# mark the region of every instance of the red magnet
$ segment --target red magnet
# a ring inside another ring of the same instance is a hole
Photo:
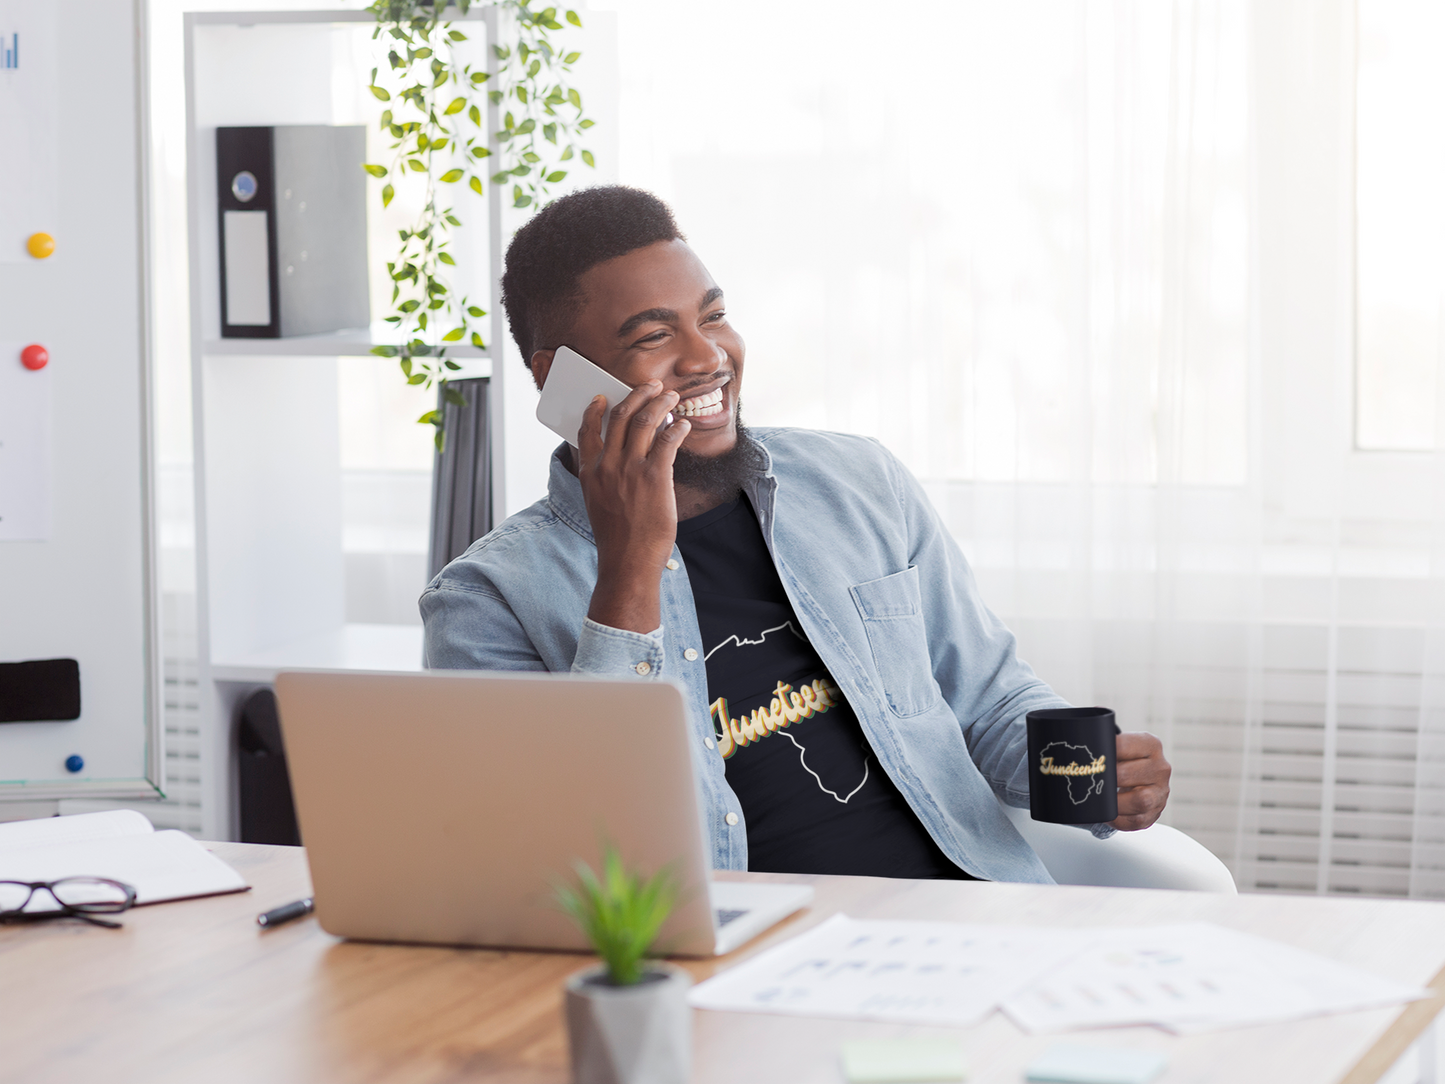
[[[43,368],[48,364],[49,358],[48,351],[42,346],[38,344],[32,344],[25,347],[21,353],[21,362],[28,370],[37,371]]]

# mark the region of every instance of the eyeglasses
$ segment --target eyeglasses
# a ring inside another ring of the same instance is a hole
[[[127,910],[135,903],[136,893],[132,886],[115,880],[93,877],[71,877],[48,882],[25,882],[0,880],[0,921],[41,919],[51,917],[74,917],[106,928],[121,928],[121,923],[93,917],[102,914],[115,914]],[[40,889],[46,891],[58,906],[25,910]]]

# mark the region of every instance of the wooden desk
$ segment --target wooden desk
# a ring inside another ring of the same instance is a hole
[[[303,852],[290,848],[213,844],[255,887],[249,893],[140,908],[124,916],[125,930],[113,932],[70,921],[0,928],[0,1080],[21,1082],[324,1084],[331,1082],[567,1081],[566,1044],[560,1009],[562,979],[588,961],[576,955],[373,945],[337,941],[308,919],[262,933],[254,923],[256,913],[310,893]],[[699,978],[840,911],[856,916],[1074,925],[1206,920],[1290,942],[1406,982],[1438,984],[1442,997],[1412,1006],[1180,1038],[1144,1027],[1069,1037],[1074,1040],[1162,1049],[1171,1058],[1164,1084],[1375,1081],[1445,1004],[1445,903],[1207,894],[956,882],[913,882],[816,877],[817,904],[731,958],[688,965]],[[838,1082],[838,1045],[848,1037],[949,1033],[942,1029],[712,1012],[695,1013],[696,1084]],[[1055,1039],[1026,1036],[998,1014],[958,1034],[972,1065],[970,1081],[1018,1084],[1024,1064]]]

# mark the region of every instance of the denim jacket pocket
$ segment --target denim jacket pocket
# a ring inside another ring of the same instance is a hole
[[[911,566],[901,572],[852,586],[850,591],[863,622],[883,690],[893,714],[902,717],[918,715],[933,707],[941,697],[941,691],[933,678],[925,624],[922,612],[918,569]]]

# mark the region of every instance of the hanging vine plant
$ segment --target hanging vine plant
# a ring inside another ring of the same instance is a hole
[[[595,123],[584,115],[581,93],[568,80],[581,52],[560,50],[551,35],[582,24],[577,12],[550,7],[533,11],[530,0],[491,0],[509,13],[507,40],[490,43],[496,66],[492,73],[459,60],[455,48],[469,36],[451,23],[444,5],[414,0],[376,0],[370,7],[378,22],[372,37],[388,46],[387,67],[372,68],[369,90],[387,105],[379,125],[393,139],[391,163],[364,165],[370,175],[386,181],[379,195],[384,208],[396,197],[396,181],[409,172],[422,175],[426,189],[416,220],[399,232],[399,248],[386,267],[393,284],[392,313],[384,318],[401,332],[401,345],[374,346],[372,353],[397,358],[408,384],[440,388],[444,402],[463,405],[463,397],[446,383],[461,366],[446,355],[450,345],[466,341],[482,349],[486,344],[473,322],[488,314],[454,289],[446,269],[457,265],[450,249],[453,229],[463,226],[450,194],[462,189],[482,196],[486,183],[510,186],[513,208],[541,208],[554,186],[567,177],[573,158],[595,167],[593,152],[580,146],[581,135]],[[444,420],[441,408],[424,413],[417,421],[434,426],[436,447],[443,448]],[[501,110],[501,127],[489,133],[485,95]],[[472,0],[456,0],[456,10],[465,17]],[[501,153],[493,156],[493,138]]]

